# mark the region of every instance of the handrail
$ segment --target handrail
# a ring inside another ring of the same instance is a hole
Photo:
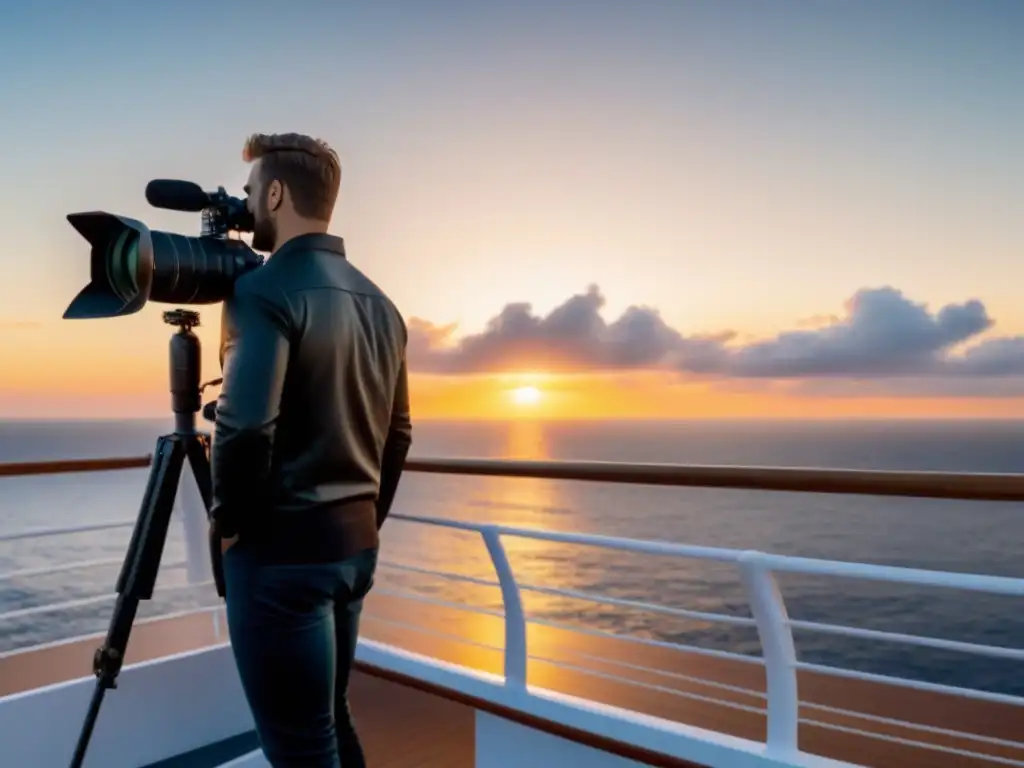
[[[143,456],[90,459],[75,459],[48,461],[30,462],[0,463],[0,477],[59,474],[66,473],[91,472],[132,469],[148,467],[151,463],[152,456],[148,454]]]
[[[622,463],[595,461],[534,461],[445,458],[441,459],[412,459],[406,464],[407,469],[426,473],[536,478],[670,486],[861,495],[894,496],[996,501],[1024,501],[1024,474],[955,473],[775,467]]]
[[[535,461],[459,458],[410,458],[405,470],[424,473],[550,479],[664,486],[943,499],[955,500],[1024,502],[1024,474],[872,470],[706,465],[690,465],[588,461]],[[0,477],[133,469],[148,467],[151,457],[147,456],[12,463],[0,463]]]

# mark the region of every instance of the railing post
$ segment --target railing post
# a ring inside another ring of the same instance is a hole
[[[758,551],[746,551],[739,557],[739,564],[742,580],[757,627],[766,667],[767,699],[767,747],[769,752],[781,755],[798,751],[799,704],[795,646],[784,601],[775,579]]]
[[[506,686],[525,687],[527,676],[527,643],[525,613],[522,604],[521,595],[498,529],[489,526],[482,529],[481,533],[490,556],[500,585],[504,607],[505,648],[504,653],[504,673]]]
[[[197,483],[190,467],[186,464],[182,471],[177,494],[175,500],[175,507],[182,519],[186,557],[187,578],[189,583],[196,584],[212,580],[212,569],[210,561],[207,512]]]

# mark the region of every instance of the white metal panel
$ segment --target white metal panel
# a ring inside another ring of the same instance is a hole
[[[257,749],[253,751],[221,765],[217,768],[271,768],[270,764],[263,754],[262,750]]]
[[[137,768],[252,730],[254,724],[241,688],[229,646],[224,645],[123,668],[117,689],[107,692],[85,762],[85,768]],[[7,768],[67,768],[96,682],[91,677],[0,698],[0,766]]]
[[[475,732],[476,736],[475,759],[475,768],[521,768],[525,765],[536,766],[557,766],[561,768],[645,768],[643,764],[601,751],[482,712],[477,711],[476,716]]]

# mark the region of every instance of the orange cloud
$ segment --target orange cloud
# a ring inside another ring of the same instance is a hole
[[[528,303],[508,303],[487,325],[485,331],[452,342],[452,326],[438,327],[420,319],[411,324],[409,355],[411,370],[448,375],[536,368],[553,372],[661,370],[704,381],[825,382],[833,395],[852,396],[867,381],[873,394],[899,396],[938,395],[952,397],[1024,395],[1024,337],[982,338],[995,324],[982,303],[974,298],[933,311],[891,287],[858,290],[846,303],[842,317],[817,317],[770,338],[743,342],[734,331],[706,334],[686,334],[667,325],[657,310],[634,305],[609,323],[600,315],[606,300],[595,285],[583,293],[572,296],[545,316],[536,315]],[[817,384],[805,390],[812,395]]]

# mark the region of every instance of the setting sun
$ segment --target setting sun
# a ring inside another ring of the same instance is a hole
[[[523,386],[512,390],[511,395],[514,403],[518,405],[533,405],[539,402],[541,398],[541,392],[537,387],[531,386]]]

